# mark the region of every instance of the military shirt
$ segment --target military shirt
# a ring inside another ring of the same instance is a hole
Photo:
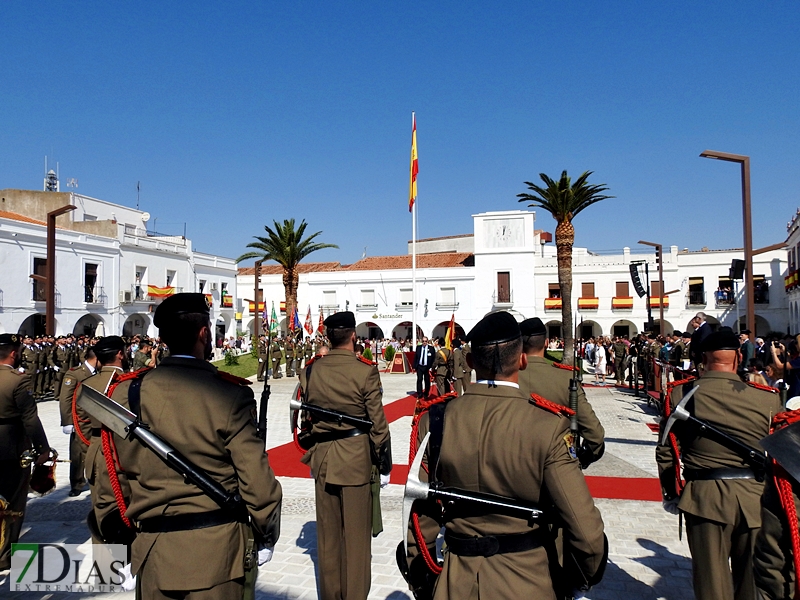
[[[0,364],[0,460],[19,460],[22,452],[27,449],[33,448],[39,453],[46,453],[50,447],[43,427],[39,418],[36,404],[31,394],[31,381],[29,375],[21,373],[9,365]]]
[[[74,425],[73,412],[74,393],[80,383],[96,373],[85,363],[69,370],[64,376],[59,399],[62,426]]]

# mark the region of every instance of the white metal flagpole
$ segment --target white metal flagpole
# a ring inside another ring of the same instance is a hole
[[[415,351],[417,344],[417,321],[416,317],[417,313],[417,297],[416,274],[416,235],[417,213],[417,202],[415,197],[412,207],[412,347]],[[415,125],[415,113],[412,111],[412,129]]]

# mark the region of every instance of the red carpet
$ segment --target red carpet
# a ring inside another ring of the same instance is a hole
[[[594,498],[654,501],[662,500],[658,478],[630,478],[587,476],[586,481]],[[308,467],[300,462],[301,454],[292,441],[269,450],[270,463],[276,475],[280,476],[308,478],[310,476]],[[416,399],[412,396],[407,396],[384,406],[388,422],[393,422],[403,417],[413,415]],[[391,483],[403,485],[407,481],[408,464],[394,464],[391,476]],[[657,434],[658,426],[654,424],[646,424]]]
[[[656,423],[646,423],[647,427],[654,433],[659,433],[659,425]]]

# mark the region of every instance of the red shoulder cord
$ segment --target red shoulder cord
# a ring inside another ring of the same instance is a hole
[[[295,446],[299,452],[303,455],[307,454],[307,450],[302,447],[299,442],[298,429],[300,423],[294,422],[292,423],[293,441]],[[298,393],[296,400],[302,401],[302,395],[301,388],[298,387],[297,391]],[[306,367],[314,361],[313,357],[306,366]]]
[[[575,411],[567,407],[548,400],[534,393],[531,393],[532,404],[553,414],[561,416],[570,417],[574,415]]]
[[[668,437],[670,449],[672,454],[675,472],[675,490],[679,497],[685,486],[684,482],[681,475],[681,465],[680,452],[678,447],[677,438],[673,432],[670,432]],[[671,399],[672,391],[677,387],[695,380],[694,376],[685,379],[675,381],[668,383],[665,396],[664,409],[664,418],[668,419],[671,413]]]
[[[78,383],[73,393],[72,402],[72,415],[74,427],[76,434],[83,444],[90,446],[90,440],[85,437],[80,427],[80,423],[85,423],[90,421],[92,419],[81,419],[77,413],[76,404],[75,400],[76,400],[78,390],[83,383]]]
[[[753,381],[747,381],[746,384],[753,388],[774,393],[779,393],[779,390],[776,388],[758,383]]]
[[[782,508],[786,516],[790,534],[793,557],[793,564],[795,572],[795,600],[800,599],[800,529],[798,525],[798,518],[790,476],[776,461],[772,460],[773,479],[777,490]],[[773,419],[770,433],[787,425],[800,421],[800,410],[778,413]]]
[[[432,405],[441,403],[458,396],[456,392],[449,393],[429,400],[419,399],[415,407],[415,412],[412,422],[410,443],[409,450],[409,465],[412,464],[417,452],[419,422],[423,414],[427,412]],[[442,568],[433,557],[428,549],[427,544],[423,536],[419,522],[419,515],[412,510],[411,515],[414,539],[426,565],[433,574],[438,576],[442,573]],[[423,469],[428,473],[428,468],[423,464]]]
[[[110,432],[107,428],[103,427],[101,435],[103,452],[111,486],[121,518],[127,527],[132,528],[132,524],[126,515],[127,509],[118,476],[117,467],[121,471],[122,469],[117,452],[116,446]],[[133,373],[128,373],[121,375],[113,374],[110,383],[107,396],[111,397],[117,386],[124,381],[133,379],[142,374],[143,369]]]
[[[553,362],[552,365],[557,368],[564,370],[570,371],[574,371],[578,369],[576,367],[563,364],[564,363]]]

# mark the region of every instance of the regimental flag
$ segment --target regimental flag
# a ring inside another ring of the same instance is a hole
[[[302,328],[302,324],[299,318],[299,314],[296,306],[295,306],[292,313],[290,329],[293,331],[299,330]]]
[[[154,298],[163,298],[168,297],[176,293],[176,288],[172,286],[160,287],[151,285],[147,285],[147,294]]]
[[[269,330],[271,334],[276,333],[278,328],[278,324],[277,315],[275,309],[274,302],[272,304],[271,315],[270,319]]]
[[[310,335],[313,334],[313,327],[311,313],[310,304],[309,306],[304,326],[305,331]]]
[[[452,344],[456,334],[455,331],[455,326],[454,313],[453,313],[445,335],[445,347],[450,350],[452,350],[453,344]]]
[[[410,181],[409,204],[409,212],[411,212],[417,197],[417,186],[418,164],[416,133],[416,127],[415,114],[412,112],[412,138],[410,164]]]
[[[323,314],[324,313],[320,312],[319,321],[317,331],[320,335],[324,333],[324,321]]]

